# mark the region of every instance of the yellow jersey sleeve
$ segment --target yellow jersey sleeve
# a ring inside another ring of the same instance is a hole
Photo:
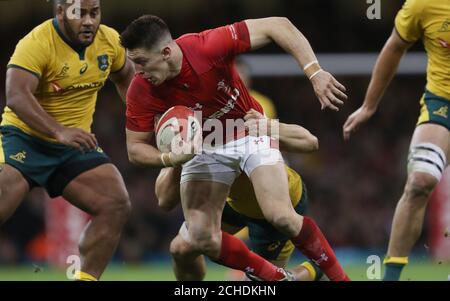
[[[111,42],[112,46],[113,47],[116,54],[115,58],[114,58],[112,63],[111,70],[112,73],[120,71],[124,66],[126,61],[126,51],[124,47],[120,44],[120,36],[118,32],[114,29],[109,27],[104,26],[107,30],[105,31],[109,41]]]
[[[48,54],[49,52],[49,47],[44,44],[45,39],[40,38],[35,32],[31,32],[26,36],[22,39],[19,42],[16,46],[15,50],[8,64],[8,68],[14,67],[26,70],[41,78],[44,72],[46,67],[49,60]]]
[[[398,13],[395,19],[395,27],[398,33],[402,39],[408,42],[415,42],[421,38],[423,34],[423,28],[421,23],[422,21],[423,5],[427,0],[406,0],[401,9]]]

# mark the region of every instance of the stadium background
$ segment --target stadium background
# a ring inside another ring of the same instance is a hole
[[[317,54],[346,54],[348,71],[336,76],[348,89],[349,100],[339,113],[322,112],[308,81],[303,76],[264,75],[253,78],[253,87],[274,100],[281,121],[302,124],[320,139],[320,151],[311,155],[287,155],[290,165],[302,174],[307,185],[311,201],[309,214],[315,218],[337,251],[338,256],[354,279],[366,280],[367,256],[373,254],[383,257],[388,241],[391,221],[396,203],[402,192],[406,171],[405,164],[409,142],[419,111],[418,100],[424,89],[426,75],[422,72],[398,76],[388,89],[378,113],[346,144],[342,138],[342,126],[347,116],[361,104],[370,78],[368,74],[352,74],[355,64],[350,53],[378,52],[391,32],[395,15],[404,0],[381,0],[381,20],[369,20],[366,15],[369,4],[362,0],[307,0],[297,1],[263,0],[168,0],[138,1],[102,0],[103,23],[122,31],[129,22],[145,13],[157,14],[166,20],[175,37],[187,32],[195,32],[244,19],[277,15],[288,17],[308,38]],[[169,242],[176,233],[182,221],[181,209],[167,214],[158,208],[154,193],[154,183],[159,169],[143,169],[132,166],[127,159],[124,131],[124,107],[110,82],[100,93],[93,130],[96,134],[103,149],[107,152],[123,174],[134,206],[133,212],[111,266],[103,279],[118,280],[173,280],[167,253]],[[47,202],[42,191],[34,190],[13,217],[0,230],[0,280],[33,280],[64,279],[64,272],[54,270],[45,263],[45,210]],[[44,0],[2,0],[0,4],[0,34],[2,41],[0,56],[0,101],[2,108],[5,103],[4,88],[6,65],[19,39],[44,20],[52,17],[52,3]],[[428,223],[413,253],[417,262],[406,269],[404,279],[425,279],[446,280],[450,272],[450,266],[438,260],[430,261],[427,235]],[[224,279],[224,270],[210,263],[208,279]],[[282,54],[279,48],[272,46],[257,52],[261,54]],[[412,51],[423,51],[422,45],[415,45]],[[293,263],[298,262],[301,258],[294,258]]]

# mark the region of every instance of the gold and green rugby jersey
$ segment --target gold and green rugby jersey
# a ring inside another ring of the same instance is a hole
[[[427,85],[427,89],[432,93],[450,100],[450,0],[406,0],[402,8],[398,13],[395,20],[395,27],[400,36],[407,42],[414,42],[422,38],[422,40],[428,56]]]
[[[98,91],[102,88],[110,73],[119,71],[125,65],[126,57],[125,49],[119,44],[119,34],[113,29],[101,24],[92,44],[86,48],[76,49],[63,35],[59,29],[56,19],[46,21],[35,28],[17,44],[15,51],[8,64],[8,68],[18,68],[29,71],[39,78],[39,85],[34,95],[44,110],[58,122],[67,127],[78,128],[90,132],[97,98]],[[9,108],[5,107],[1,125],[12,125],[31,135],[50,141],[55,141],[50,137],[46,137],[32,129]]]
[[[243,215],[255,219],[264,219],[264,216],[258,204],[253,187],[248,177],[244,173],[236,179],[231,188],[227,202],[234,210]],[[302,178],[298,173],[286,165],[285,167],[288,177],[289,194],[293,207],[296,207],[299,203],[302,197],[303,193]]]

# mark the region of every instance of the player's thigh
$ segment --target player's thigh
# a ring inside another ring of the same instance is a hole
[[[189,228],[189,233],[200,233],[212,231],[216,233],[220,232],[221,225],[220,222],[224,205],[229,192],[230,186],[224,183],[209,181],[189,181],[181,183],[181,199],[184,215]]]
[[[129,198],[123,178],[117,168],[112,164],[103,164],[82,173],[72,180],[63,190],[63,196],[74,205],[90,214],[95,215],[106,209],[129,211],[130,207]]]
[[[7,164],[0,164],[0,225],[8,219],[14,212],[28,193],[30,188],[28,183],[22,175],[18,170],[12,167]]]
[[[428,123],[423,123],[425,124],[418,125],[415,130],[411,142],[411,147],[415,146],[422,143],[430,143],[435,145],[442,149],[448,159],[450,155],[450,132],[447,128],[443,126],[438,124]]]
[[[250,179],[252,183],[258,203],[265,217],[266,216],[274,212],[291,211],[293,208],[289,193],[288,182],[288,177],[286,172],[284,162],[280,162],[272,165],[262,165],[253,170],[250,175]]]

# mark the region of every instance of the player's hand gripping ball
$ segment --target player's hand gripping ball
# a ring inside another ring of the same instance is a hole
[[[202,130],[200,122],[194,115],[194,111],[185,106],[174,106],[165,112],[158,121],[156,128],[156,141],[158,149],[163,153],[171,152],[175,154],[190,154],[195,152],[201,145]]]

